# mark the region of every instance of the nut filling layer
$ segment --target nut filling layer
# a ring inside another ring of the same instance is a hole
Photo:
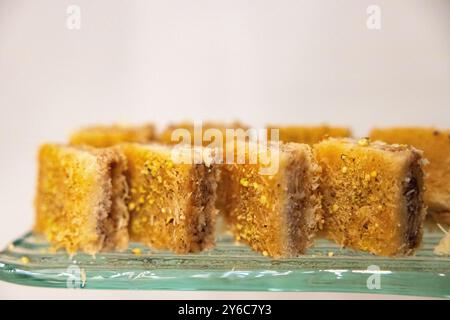
[[[407,243],[409,248],[415,248],[419,245],[420,241],[420,229],[420,215],[421,217],[420,211],[423,206],[422,193],[422,187],[418,181],[422,181],[421,177],[422,173],[418,165],[412,165],[410,169],[411,175],[403,184],[403,194],[405,198],[406,205],[407,219],[407,226],[405,235]]]

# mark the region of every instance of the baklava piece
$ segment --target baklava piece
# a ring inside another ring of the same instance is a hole
[[[147,143],[155,140],[155,129],[152,123],[140,126],[111,125],[109,126],[95,126],[83,128],[73,133],[70,138],[70,145],[86,145],[96,147],[109,147],[117,144],[126,142]]]
[[[351,130],[347,128],[343,127],[334,127],[326,125],[316,126],[283,126],[269,125],[268,127],[270,136],[270,129],[279,129],[279,140],[284,142],[288,142],[305,143],[311,145],[329,137],[343,138],[352,136]]]
[[[366,251],[379,255],[387,256],[411,254],[420,244],[422,235],[422,227],[425,214],[425,207],[423,203],[423,175],[422,166],[424,162],[420,151],[408,146],[390,145],[379,142],[372,143],[367,139],[361,139],[357,141],[350,139],[337,139],[331,138],[314,145],[316,156],[322,168],[321,189],[323,199],[322,204],[324,212],[324,231],[328,237],[343,246]]]
[[[128,212],[126,207],[127,187],[124,172],[126,168],[126,160],[118,150],[113,148],[105,149],[83,148],[70,147],[52,144],[45,144],[40,149],[38,158],[39,166],[37,193],[35,200],[36,216],[34,231],[45,235],[55,249],[64,248],[71,254],[79,251],[94,254],[100,251],[118,250],[125,249],[128,245]]]
[[[222,176],[226,178],[225,186],[228,190],[225,211],[225,217],[236,240],[249,244],[256,251],[268,256],[276,258],[297,256],[303,253],[310,244],[320,221],[320,197],[318,191],[318,182],[320,171],[309,146],[295,143],[277,145],[268,145],[267,154],[271,160],[270,164],[261,158],[261,149],[246,148],[245,164],[228,164],[223,167],[224,172]],[[269,174],[262,174],[261,168],[272,166],[279,169]],[[259,160],[251,162],[251,158]]]
[[[226,129],[241,129],[241,133],[243,140],[248,140],[247,130],[250,128],[241,122],[236,121],[231,123],[207,122],[202,123],[200,140],[197,144],[206,147],[212,143],[213,141],[219,145],[219,146],[224,148],[229,141],[227,141],[226,134]],[[172,138],[172,133],[177,129],[185,129],[189,132],[191,140],[186,142],[194,147],[195,143],[194,132],[195,127],[193,122],[181,122],[181,123],[169,125],[161,134],[159,138],[159,142],[166,144],[179,144],[181,141]],[[219,171],[219,178],[220,182],[217,187],[217,192],[216,207],[221,214],[224,214],[227,206],[229,197],[228,193],[227,184],[228,176],[223,175],[223,171]],[[209,129],[215,129],[222,134],[222,141],[215,141],[215,138],[208,139],[204,133]],[[239,139],[239,133],[235,132],[236,136],[232,137],[235,142]],[[225,164],[225,154],[223,151],[221,161]]]
[[[450,220],[449,216],[450,210],[450,130],[444,131],[437,130],[433,128],[392,128],[388,129],[373,129],[370,136],[372,140],[381,140],[390,143],[408,144],[424,152],[424,156],[430,163],[424,168],[425,172],[425,184],[426,190],[424,196],[424,200],[429,209],[430,213],[439,220],[442,218],[442,222],[450,224]]]
[[[207,152],[208,150],[201,148],[196,149],[189,146],[177,149],[157,144],[146,145],[134,144],[123,144],[122,148],[128,160],[128,170],[127,177],[130,188],[130,199],[128,203],[130,214],[130,225],[129,230],[131,239],[145,244],[156,249],[168,249],[177,253],[184,253],[197,252],[210,248],[214,245],[214,227],[216,216],[215,206],[217,170],[210,162],[209,158],[204,158],[194,163],[187,160],[190,154],[198,152]]]

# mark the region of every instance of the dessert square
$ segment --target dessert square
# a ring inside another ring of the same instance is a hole
[[[83,128],[73,133],[70,137],[70,145],[86,145],[96,147],[109,147],[121,143],[127,142],[148,143],[154,140],[156,135],[154,126],[150,124],[139,126],[112,125],[108,126],[94,126]]]
[[[92,255],[100,251],[118,250],[125,249],[128,245],[128,213],[125,202],[127,194],[127,187],[124,172],[126,168],[126,160],[118,150],[113,148],[105,149],[81,148],[64,146],[53,144],[44,144],[40,149],[38,158],[39,166],[37,192],[35,199],[36,217],[34,231],[45,235],[55,249],[64,248],[71,254],[81,250]]]
[[[420,152],[409,146],[390,145],[379,142],[371,142],[367,139],[356,140],[330,138],[319,143],[314,146],[316,156],[322,169],[321,185],[322,203],[324,214],[324,229],[326,236],[344,246],[366,251],[382,256],[403,255],[412,253],[420,244],[422,235],[422,228],[425,212],[425,207],[423,203],[423,176],[422,165],[424,161]]]
[[[326,125],[316,126],[283,126],[269,125],[268,127],[270,136],[270,129],[279,129],[279,140],[284,142],[288,142],[305,143],[311,145],[329,137],[351,137],[352,135],[350,128],[340,127],[334,127]]]
[[[149,145],[133,144],[125,144],[121,147],[128,160],[128,169],[127,178],[130,189],[130,198],[128,204],[128,208],[130,212],[130,236],[132,240],[141,242],[156,249],[168,249],[177,253],[197,252],[210,248],[214,245],[214,227],[216,216],[216,211],[214,205],[216,198],[216,188],[217,170],[209,161],[201,159],[195,163],[188,161],[181,163],[177,160],[195,153],[209,151],[202,148],[192,148],[188,146],[176,149],[166,146],[154,144]]]
[[[426,189],[424,197],[425,202],[428,207],[431,214],[440,216],[445,218],[448,224],[450,224],[450,219],[448,218],[450,211],[450,130],[443,131],[432,128],[408,128],[403,128],[372,129],[370,136],[372,140],[381,140],[390,143],[407,144],[423,151],[425,158],[430,162],[424,169],[426,174],[425,179],[425,185]]]
[[[209,129],[217,129],[222,135],[222,141],[214,141],[220,143],[222,147],[225,147],[228,142],[226,138],[226,129],[241,129],[245,132],[248,128],[248,126],[242,123],[236,121],[231,123],[217,122],[206,122],[202,123],[201,142],[197,145],[202,145],[206,147],[211,144],[212,141],[204,138],[205,131]],[[189,131],[191,138],[187,143],[191,145],[195,145],[194,134],[194,122],[182,122],[177,124],[171,124],[163,131],[159,137],[159,142],[166,144],[177,144],[181,141],[172,141],[172,133],[177,129],[185,129]],[[222,175],[223,170],[219,172],[219,180],[222,182],[218,184],[216,192],[217,193],[216,202],[216,207],[221,214],[223,214],[228,200],[228,191],[226,186],[228,177]],[[222,162],[225,162],[225,153],[223,153]],[[237,141],[236,136],[232,140]],[[221,227],[218,229],[227,229]],[[248,137],[243,138],[248,140]]]
[[[226,205],[222,210],[236,240],[249,244],[252,248],[266,256],[277,258],[284,257],[294,257],[303,253],[309,245],[321,219],[320,212],[320,196],[318,192],[318,182],[320,169],[315,161],[310,146],[301,144],[290,143],[277,146],[269,144],[268,149],[271,159],[278,159],[278,170],[270,174],[261,174],[260,169],[268,164],[260,158],[261,154],[260,149],[246,147],[245,164],[227,164],[222,167],[223,171],[221,182],[226,190]],[[249,161],[253,157],[259,158],[257,163]]]

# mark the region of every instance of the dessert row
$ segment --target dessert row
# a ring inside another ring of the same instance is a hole
[[[268,151],[277,162],[277,170],[270,174],[261,174],[261,168],[267,166],[261,161],[253,162],[248,160],[261,157],[260,150],[250,147],[245,148],[243,163],[214,163],[215,150],[205,147],[171,147],[170,131],[182,127],[192,131],[193,125],[184,124],[170,127],[158,136],[152,126],[134,127],[96,127],[83,129],[73,134],[68,145],[46,144],[40,148],[38,183],[36,199],[36,221],[34,230],[45,235],[55,248],[64,248],[70,253],[82,251],[92,254],[101,251],[126,249],[129,241],[137,241],[158,249],[168,249],[178,253],[198,252],[213,246],[217,216],[221,214],[236,240],[244,242],[263,255],[274,257],[292,257],[304,253],[315,237],[324,236],[344,246],[386,256],[411,254],[420,244],[427,204],[433,213],[444,216],[450,207],[450,199],[448,161],[450,142],[449,134],[429,129],[405,129],[373,130],[373,136],[384,135],[382,140],[401,139],[403,131],[405,137],[422,143],[426,140],[425,156],[432,162],[428,166],[421,152],[408,144],[389,144],[368,138],[357,140],[338,136],[350,136],[350,130],[330,127],[280,127],[281,144],[269,145]],[[174,153],[180,159],[201,153],[200,161],[180,163],[174,160]],[[224,130],[230,126],[213,124],[208,127]],[[240,124],[233,124],[234,127],[245,128]],[[434,158],[441,162],[433,165]]]

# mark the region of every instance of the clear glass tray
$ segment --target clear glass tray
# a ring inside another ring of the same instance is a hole
[[[235,244],[231,238],[226,236],[219,238],[215,249],[201,254],[175,255],[168,252],[151,250],[138,244],[131,244],[127,252],[99,254],[95,257],[83,254],[70,257],[64,252],[49,252],[47,243],[40,238],[29,233],[13,242],[10,246],[0,253],[0,280],[27,285],[47,287],[74,288],[164,290],[213,290],[236,291],[293,291],[316,292],[348,292],[413,295],[450,298],[450,256],[435,256],[432,250],[442,236],[442,232],[427,232],[422,247],[415,256],[400,258],[383,258],[347,249],[341,249],[330,241],[320,240],[303,256],[298,258],[276,260],[261,256],[244,245]]]

